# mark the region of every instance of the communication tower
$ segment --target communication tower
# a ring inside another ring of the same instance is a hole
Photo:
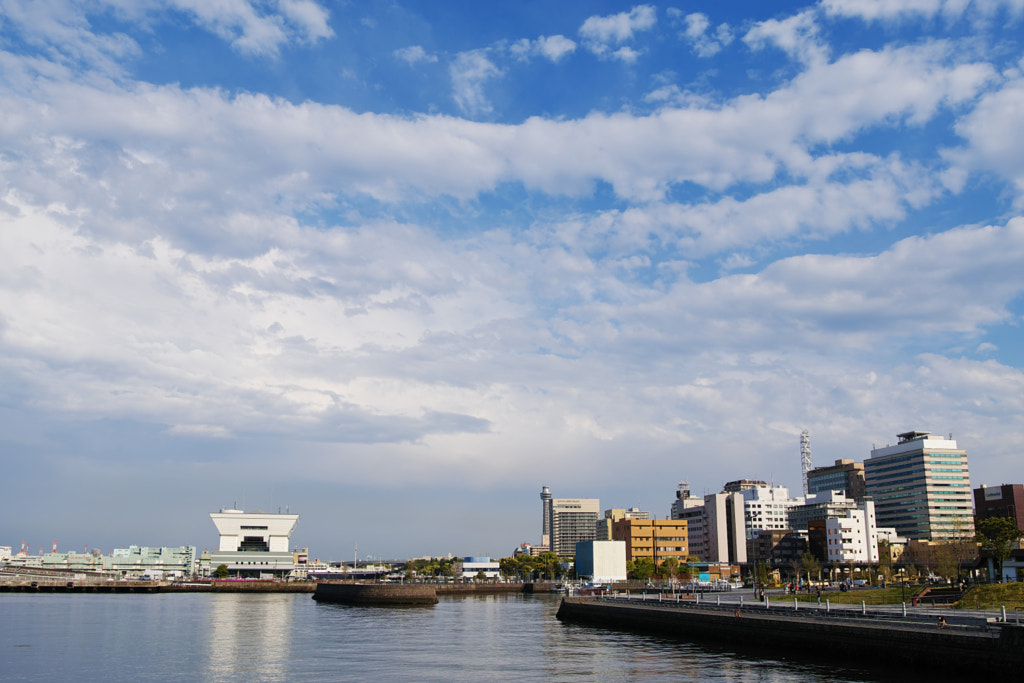
[[[802,431],[800,438],[801,452],[801,460],[803,487],[803,492],[805,497],[809,494],[808,475],[812,468],[811,450],[809,433],[806,429]]]

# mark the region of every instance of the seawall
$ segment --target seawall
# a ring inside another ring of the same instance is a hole
[[[829,614],[808,610],[802,613],[756,607],[648,603],[592,598],[564,598],[557,613],[557,619],[606,627],[650,632],[672,637],[706,641],[737,649],[769,649],[783,656],[802,656],[867,666],[906,666],[923,670],[962,671],[975,675],[986,673],[1017,676],[1024,666],[1024,626],[1010,623],[989,623],[981,620],[977,626],[962,626],[940,629],[933,623],[902,623],[898,617],[863,619],[834,612]]]

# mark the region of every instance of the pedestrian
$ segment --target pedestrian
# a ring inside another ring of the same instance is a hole
[[[937,619],[937,627],[941,630],[947,628],[947,623],[944,617],[940,615]]]
[[[821,604],[821,590],[819,586],[816,591],[817,604],[820,606]]]

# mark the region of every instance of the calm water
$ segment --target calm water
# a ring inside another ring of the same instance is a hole
[[[820,682],[881,680],[863,672],[749,657],[722,649],[588,627],[564,625],[555,619],[558,600],[553,596],[498,596],[443,599],[433,607],[389,609],[317,604],[306,594],[25,595],[0,593],[0,681],[70,680],[195,681],[389,681],[596,680]]]

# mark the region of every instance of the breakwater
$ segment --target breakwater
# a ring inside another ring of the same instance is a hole
[[[781,656],[808,657],[840,663],[854,663],[866,666],[897,666],[931,670],[1017,675],[1024,665],[1024,625],[982,619],[957,618],[956,623],[940,629],[932,616],[927,620],[904,619],[897,615],[873,614],[852,610],[787,610],[781,606],[766,609],[760,602],[753,606],[734,603],[722,605],[667,601],[655,602],[617,598],[564,598],[557,613],[557,619],[606,627],[650,632],[678,638],[707,641],[735,649],[767,649]]]
[[[322,582],[317,584],[313,597],[315,601],[359,605],[429,605],[436,604],[438,600],[434,586],[429,584],[399,584]]]

